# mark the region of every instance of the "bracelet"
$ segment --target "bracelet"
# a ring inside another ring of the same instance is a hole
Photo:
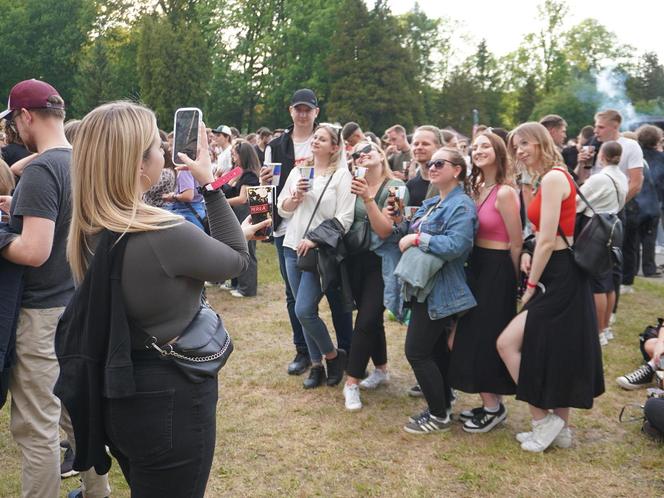
[[[375,201],[375,198],[373,197],[369,197],[368,199],[364,201],[365,205],[367,204]]]
[[[415,247],[419,247],[420,245],[420,232],[418,232],[414,241],[414,244],[413,244]]]
[[[538,285],[535,283],[530,282],[532,281],[527,281],[526,286],[528,287],[526,288],[532,289],[537,288]]]

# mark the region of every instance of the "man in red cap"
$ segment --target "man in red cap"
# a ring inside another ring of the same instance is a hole
[[[74,284],[66,258],[66,245],[71,215],[70,184],[71,147],[64,134],[65,105],[57,90],[47,83],[33,79],[20,82],[11,89],[7,110],[0,114],[0,118],[11,120],[27,148],[39,154],[25,168],[13,196],[0,196],[0,210],[10,214],[10,230],[19,235],[0,252],[1,256],[13,263],[25,266],[23,291],[16,333],[16,360],[10,372],[9,389],[12,396],[10,430],[23,456],[22,481],[23,497],[59,497],[60,479],[60,447],[59,443],[60,401],[52,392],[59,373],[59,367],[54,348],[54,338],[59,317],[73,294]],[[88,488],[86,496],[105,496],[110,493],[106,477],[95,476],[101,487],[98,495]]]

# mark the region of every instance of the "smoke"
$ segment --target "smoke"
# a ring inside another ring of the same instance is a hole
[[[596,88],[600,98],[600,104],[598,110],[613,109],[619,111],[623,119],[622,124],[623,128],[630,128],[630,124],[643,119],[636,111],[630,99],[627,97],[625,83],[627,76],[622,72],[616,70],[615,66],[604,68],[596,76]]]

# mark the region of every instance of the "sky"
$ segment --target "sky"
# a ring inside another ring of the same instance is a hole
[[[487,39],[488,45],[494,54],[501,56],[517,48],[523,36],[537,27],[537,5],[542,2],[535,0],[473,0],[458,2],[453,2],[442,0],[418,0],[421,9],[430,17],[448,17],[462,22],[463,29],[475,44],[483,38]],[[570,27],[587,18],[594,18],[615,34],[620,42],[634,46],[639,54],[645,51],[654,51],[658,54],[660,61],[664,61],[664,0],[634,0],[627,2],[623,0],[568,0],[569,12],[566,27]],[[387,0],[394,14],[399,14],[412,10],[415,0]]]

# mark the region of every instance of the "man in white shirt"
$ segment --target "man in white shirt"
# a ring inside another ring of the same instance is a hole
[[[293,124],[280,135],[272,140],[265,149],[265,163],[281,163],[281,174],[277,184],[275,200],[279,196],[293,167],[306,166],[313,158],[311,147],[317,118],[320,111],[315,93],[309,89],[300,89],[293,94],[289,110]],[[293,341],[296,351],[295,357],[288,367],[288,374],[293,375],[302,375],[311,364],[309,354],[301,325],[295,313],[295,299],[288,281],[285,264],[283,246],[288,220],[282,219],[275,211],[273,221],[273,237],[279,260],[280,271],[285,284],[287,308],[293,334]],[[340,292],[336,289],[330,289],[325,293],[330,306],[339,349],[349,351],[352,332],[352,313],[343,312]],[[273,176],[271,167],[262,167],[260,174],[261,184],[272,184]]]
[[[220,176],[232,168],[231,148],[232,140],[232,136],[231,129],[225,125],[221,125],[211,131],[215,138],[212,145],[219,147],[221,151],[218,156],[216,164],[214,166],[214,172],[216,176]]]
[[[618,167],[628,178],[628,186],[624,214],[621,218],[624,225],[630,222],[627,218],[627,213],[630,209],[630,204],[641,189],[643,182],[643,153],[638,143],[634,140],[621,136],[619,129],[623,118],[618,111],[610,109],[596,113],[594,132],[600,142],[616,141],[622,146],[622,154]],[[631,239],[630,231],[626,230],[623,242],[623,250],[624,264],[632,266],[637,260],[632,248],[636,246]],[[627,279],[623,279],[623,284],[620,289],[620,293],[633,293],[632,283],[629,276],[632,272],[625,272]]]

